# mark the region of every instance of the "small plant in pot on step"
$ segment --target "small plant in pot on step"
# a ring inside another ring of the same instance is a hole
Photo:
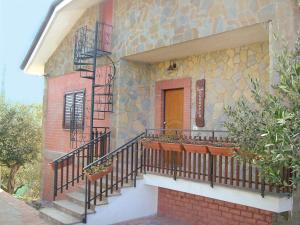
[[[93,182],[105,176],[111,172],[112,172],[113,168],[113,161],[110,159],[107,160],[107,161],[101,164],[94,165],[87,169],[85,171],[87,178],[89,181]]]

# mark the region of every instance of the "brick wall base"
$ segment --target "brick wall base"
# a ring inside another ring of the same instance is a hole
[[[235,204],[191,194],[171,190],[162,188],[159,188],[158,199],[158,215],[172,218],[193,225],[273,225],[273,212],[258,209],[241,205]]]

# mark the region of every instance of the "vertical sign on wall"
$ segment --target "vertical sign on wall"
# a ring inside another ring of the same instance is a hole
[[[200,127],[204,127],[205,125],[204,113],[205,105],[205,79],[201,79],[196,82],[196,126]]]

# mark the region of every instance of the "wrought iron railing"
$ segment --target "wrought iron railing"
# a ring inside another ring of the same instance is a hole
[[[288,194],[292,191],[288,188],[276,187],[266,183],[261,177],[258,168],[253,165],[251,161],[239,161],[235,156],[214,155],[207,153],[188,152],[184,150],[180,152],[172,151],[168,151],[161,149],[147,148],[143,146],[143,142],[144,138],[154,138],[163,135],[177,135],[192,140],[208,140],[212,142],[228,142],[232,143],[233,140],[227,139],[227,131],[207,130],[176,130],[154,129],[148,129],[146,132],[139,135],[127,143],[90,164],[84,168],[85,170],[95,166],[105,165],[108,161],[112,161],[112,169],[107,175],[92,182],[86,179],[85,198],[85,217],[83,222],[86,222],[87,209],[101,201],[109,195],[117,191],[124,185],[132,181],[132,186],[136,186],[136,178],[139,173],[150,173],[173,177],[175,180],[179,178],[188,179],[197,182],[206,182],[213,188],[215,184],[259,191],[264,198],[265,192],[284,193]],[[291,175],[290,171],[284,168],[283,175],[283,179],[288,182]]]
[[[142,154],[142,146],[140,140],[144,137],[145,133],[142,133],[139,135],[120,147],[97,160],[85,167],[84,170],[86,170],[94,166],[105,164],[109,159],[112,163],[113,170],[108,174],[104,177],[98,180],[93,182],[93,190],[91,190],[92,186],[92,182],[87,179],[86,178],[85,199],[86,197],[85,206],[85,217],[83,222],[86,222],[87,211],[91,206],[91,202],[96,206],[98,201],[102,202],[104,198],[108,197],[109,193],[112,194],[117,191],[126,184],[132,182],[133,186],[136,186],[136,179],[139,171],[142,172],[142,161],[143,163],[141,152]]]
[[[63,156],[57,159],[50,163],[52,167],[54,172],[53,195],[54,201],[57,196],[59,192],[62,193],[66,190],[68,190],[70,186],[74,186],[76,182],[77,183],[84,179],[83,168],[92,162],[109,153],[110,151],[110,143],[111,133],[110,131],[103,134],[96,131],[93,135],[94,137],[92,141],[79,147]]]
[[[265,192],[289,193],[293,190],[287,187],[281,187],[266,183],[259,170],[253,163],[252,160],[241,160],[234,156],[214,155],[209,152],[205,154],[201,153],[185,151],[179,152],[170,152],[160,149],[148,149],[144,148],[143,169],[144,173],[150,172],[173,176],[175,178],[185,178],[210,183],[211,187],[217,184],[231,186],[239,188],[244,188],[259,191],[264,198]],[[223,130],[189,130],[167,129],[147,129],[145,137],[148,138],[158,138],[161,136],[177,136],[185,139],[207,141],[214,143],[222,142],[234,143],[234,140],[227,137],[228,132]],[[282,168],[282,181],[286,183],[290,183],[290,179],[293,174],[288,168]],[[171,159],[171,163],[168,163],[168,158]]]

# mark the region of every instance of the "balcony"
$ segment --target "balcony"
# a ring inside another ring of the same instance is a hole
[[[240,149],[234,144],[234,140],[228,139],[226,131],[206,130],[174,130],[150,129],[146,132],[145,137],[141,142],[143,145],[143,160],[142,165],[144,173],[173,177],[174,180],[181,179],[210,184],[212,188],[216,185],[226,186],[232,188],[243,189],[258,192],[264,197],[266,193],[283,194],[288,196],[291,192],[290,188],[275,186],[266,182],[260,175],[261,174],[259,170],[250,159],[241,160],[236,157],[234,152]],[[284,168],[282,179],[288,183],[290,176],[292,176],[291,172]],[[172,144],[167,142],[173,142]]]

